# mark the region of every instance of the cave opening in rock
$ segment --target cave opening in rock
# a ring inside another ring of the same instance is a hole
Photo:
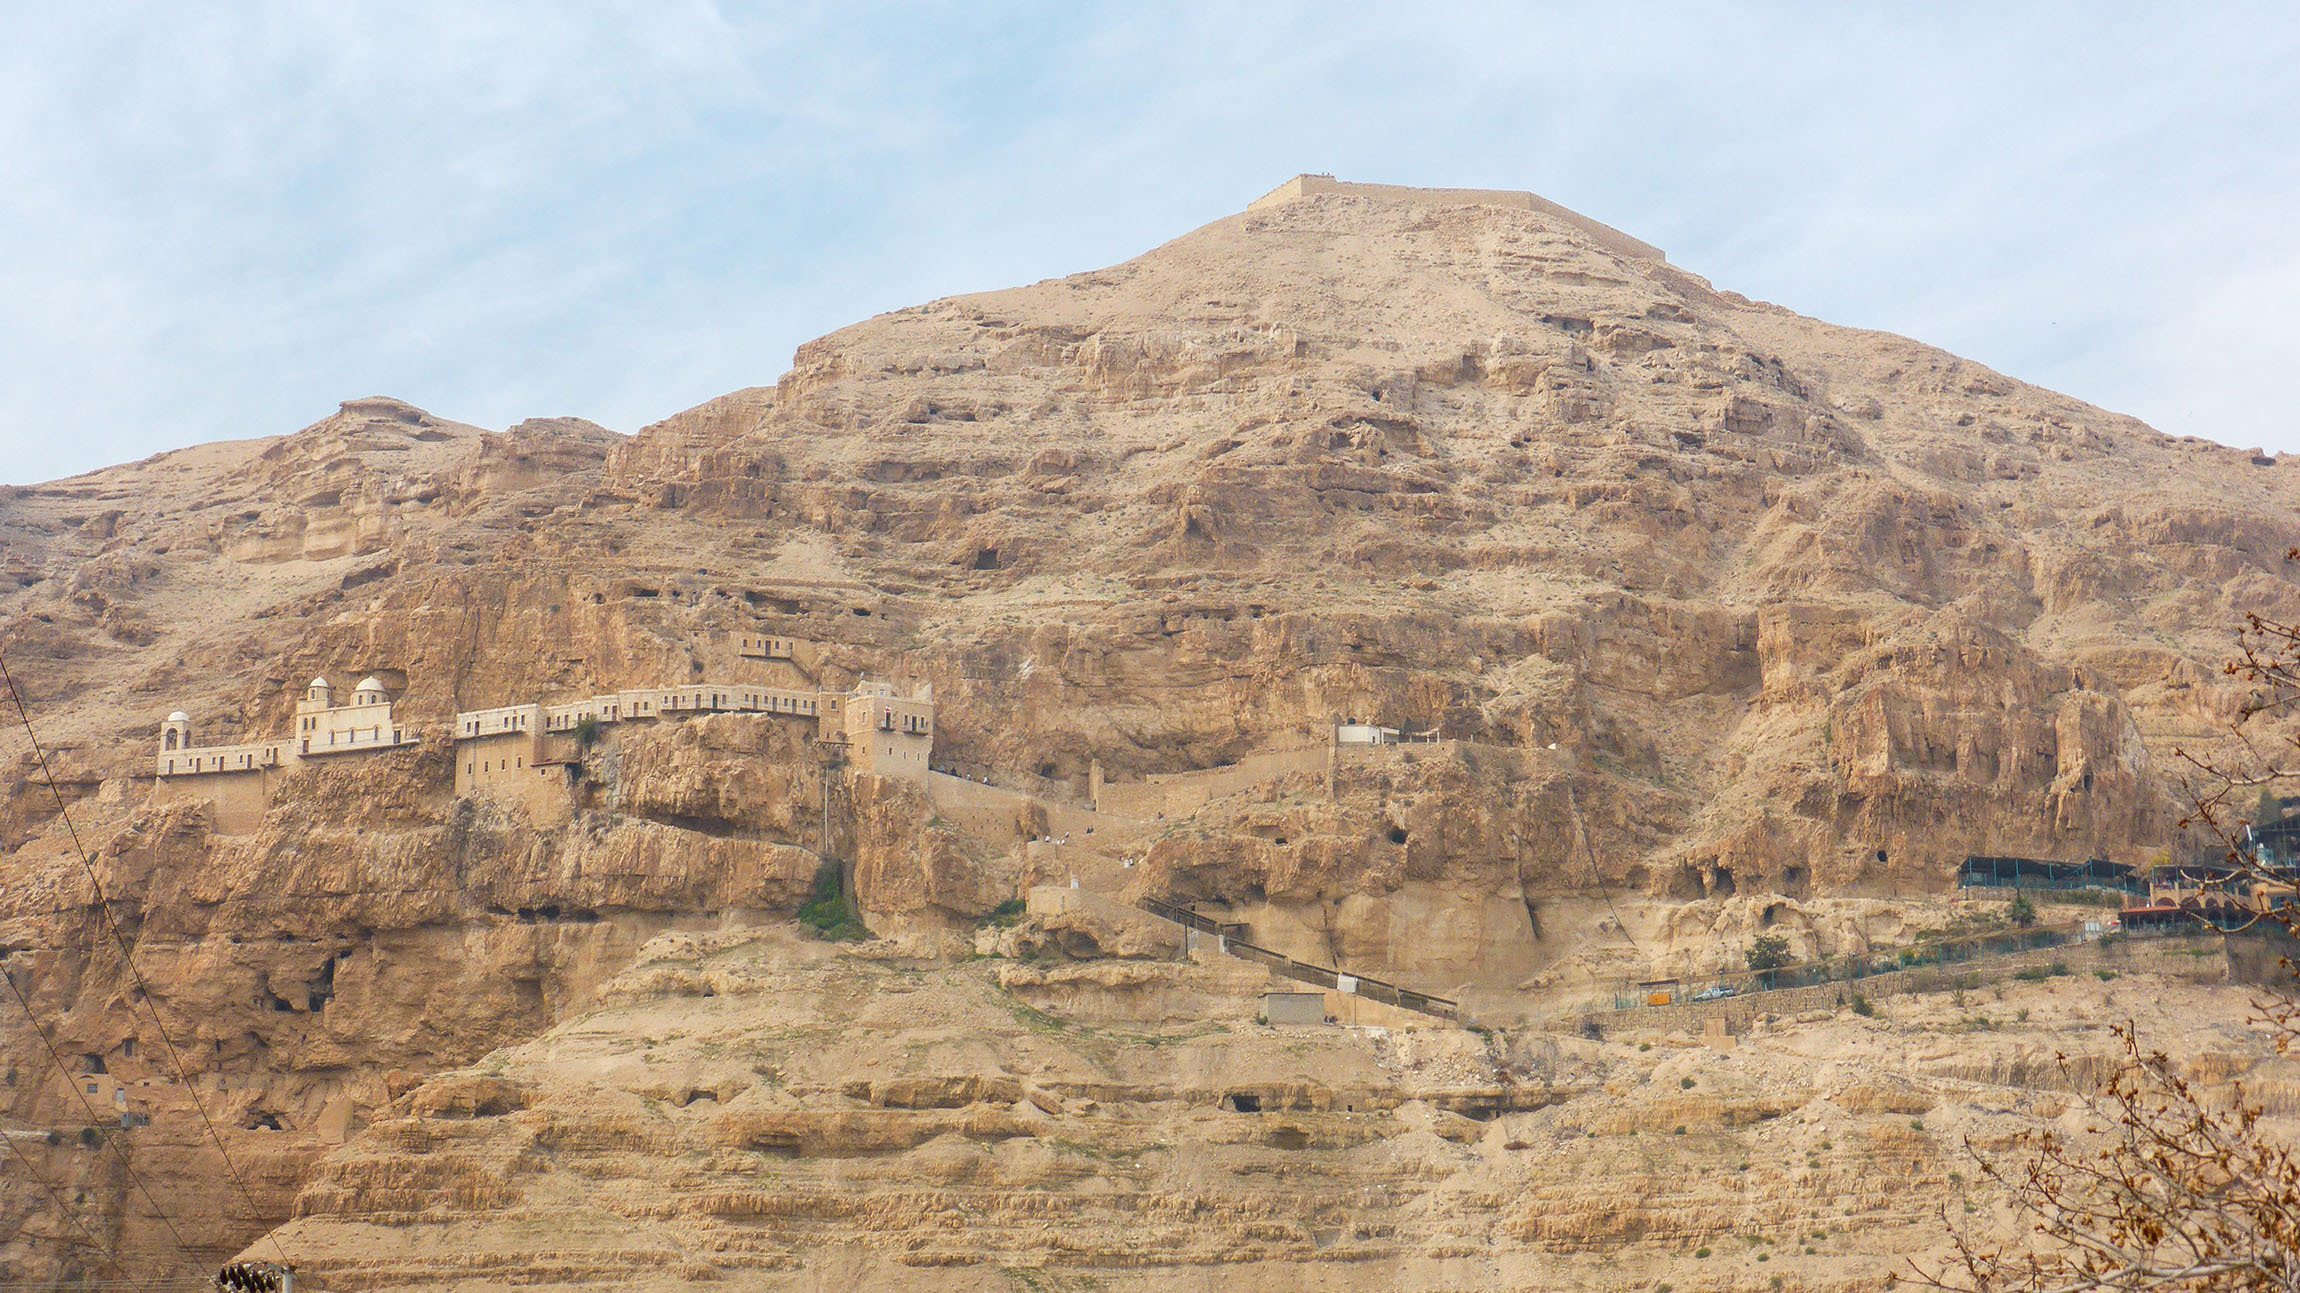
[[[1261,1102],[1258,1095],[1242,1093],[1232,1093],[1225,1098],[1225,1105],[1233,1112],[1253,1114],[1261,1112]]]
[[[1387,836],[1391,844],[1404,845],[1408,839],[1408,832],[1402,827],[1394,826],[1389,829]]]
[[[995,570],[1000,568],[1000,559],[998,551],[994,548],[984,548],[978,550],[973,560],[972,567],[976,570]]]

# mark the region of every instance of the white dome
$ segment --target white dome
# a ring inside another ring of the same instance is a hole
[[[169,714],[166,721],[170,723],[190,723],[190,716],[186,712],[179,710]]]
[[[364,692],[369,691],[382,691],[386,689],[379,679],[373,676],[369,676],[361,681],[354,690]]]
[[[325,677],[321,676],[314,679],[310,685],[310,689],[331,689],[331,685]]]

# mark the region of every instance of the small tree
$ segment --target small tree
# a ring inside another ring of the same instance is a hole
[[[1785,936],[1777,934],[1764,934],[1756,937],[1745,953],[1745,961],[1749,970],[1765,974],[1770,978],[1770,973],[1791,963],[1789,942]]]
[[[2024,894],[2016,894],[2004,913],[2007,919],[2015,928],[2026,929],[2036,925],[2038,918],[2038,914],[2034,906]]]

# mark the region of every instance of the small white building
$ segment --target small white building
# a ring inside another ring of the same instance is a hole
[[[1339,745],[1386,745],[1399,743],[1400,737],[1399,729],[1352,721],[1337,725],[1335,729],[1335,743]]]
[[[393,703],[382,681],[370,675],[357,685],[348,704],[338,704],[326,677],[315,678],[297,705],[296,753],[299,757],[391,748],[415,743],[393,716]]]

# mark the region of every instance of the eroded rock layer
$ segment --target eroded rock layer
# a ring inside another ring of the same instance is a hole
[[[626,438],[569,418],[484,433],[388,399],[360,400],[293,436],[202,446],[47,485],[0,490],[0,643],[152,1001],[128,977],[22,731],[0,731],[0,961],[37,1007],[44,1037],[0,1001],[3,1111],[127,1256],[148,1269],[211,1263],[291,1215],[370,1195],[399,1216],[427,1191],[476,1206],[542,1153],[489,1136],[467,1181],[453,1154],[385,1151],[454,1089],[423,1084],[580,1017],[648,939],[781,923],[836,863],[869,925],[921,958],[962,953],[978,921],[1036,880],[1223,905],[1294,955],[1415,979],[1504,1024],[1540,1015],[1592,976],[1729,960],[1718,931],[1773,924],[1782,902],[1877,903],[1940,890],[1968,851],[2138,862],[2179,847],[2173,747],[2211,740],[2244,701],[2217,672],[2242,614],[2300,615],[2282,553],[2300,540],[2300,466],[2152,430],[1903,339],[1832,327],[1736,296],[1537,208],[1334,192],[1255,208],[1108,270],[886,314],[807,345],[778,384],[730,394]],[[707,678],[793,681],[730,645],[744,631],[819,643],[804,682],[837,689],[870,675],[934,686],[937,764],[984,788],[960,798],[826,764],[807,727],[764,715],[617,729],[578,761],[564,819],[454,795],[454,712]],[[380,677],[422,744],[283,774],[251,831],[150,773],[161,717],[181,707],[210,742],[284,734],[305,679]],[[891,1136],[907,1173],[939,1142],[945,1183],[1063,1169],[1094,1190],[1143,1181],[1048,1139],[1151,1150],[1100,1124],[1011,1146],[1000,1119],[1081,1118],[1076,1075],[1051,1112],[1022,1097],[831,1122],[762,1108],[755,1136],[676,1143],[704,1159]],[[1331,1247],[1444,1287],[1451,1249],[1398,1243],[1400,1181],[1431,1189],[1462,1137],[1385,1123],[1368,1145],[1311,1143],[1344,1202],[1223,1238],[1283,1263]],[[63,1218],[12,1182],[12,1271],[90,1270],[50,1240]],[[519,1109],[568,1153],[633,1154],[661,1130]],[[121,1131],[55,1074],[45,1046],[131,1092],[153,1124]],[[1442,738],[1380,757],[1308,756],[1347,718]],[[1856,945],[1898,917],[1864,910],[1799,938]],[[823,1212],[858,1236],[904,1204],[873,1194]],[[790,1206],[772,1191],[677,1207],[751,1216]],[[1161,775],[1218,770],[1217,793],[1160,795]],[[797,1250],[785,1234],[742,1260],[771,1271]],[[228,1189],[193,1091],[239,1167]],[[1000,1242],[1017,1263],[1061,1226]],[[917,1238],[918,1261],[958,1251],[949,1236]],[[1077,930],[1059,955],[1107,952]]]

